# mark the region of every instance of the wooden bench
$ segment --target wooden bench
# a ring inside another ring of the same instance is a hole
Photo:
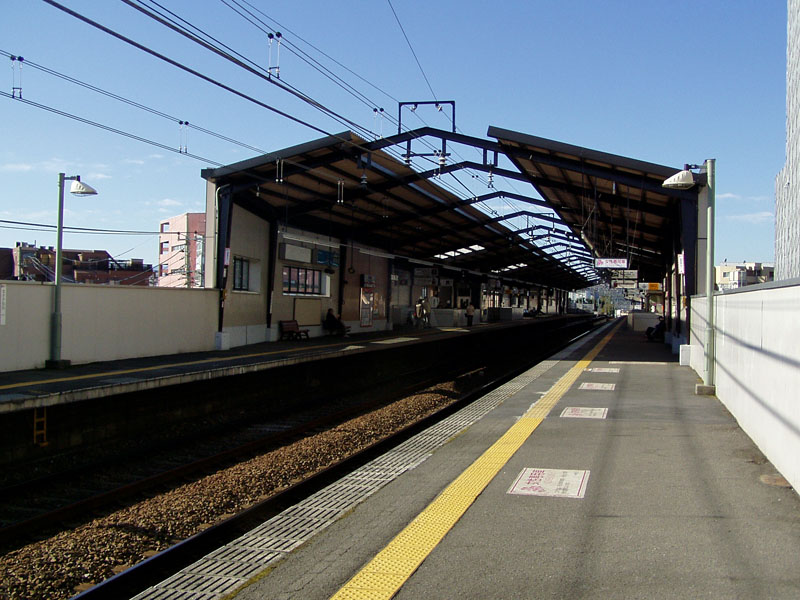
[[[304,335],[308,340],[309,336],[309,329],[300,329],[297,320],[280,320],[279,323],[280,335],[279,340],[283,340],[285,338],[289,340],[300,340]]]

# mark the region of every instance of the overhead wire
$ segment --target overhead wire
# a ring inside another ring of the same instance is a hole
[[[369,130],[339,114],[283,80],[273,77],[264,72],[263,68],[248,59],[200,29],[192,25],[187,20],[177,17],[182,21],[194,29],[229,51],[227,52],[207,41],[188,31],[182,26],[175,23],[173,19],[155,13],[150,9],[136,3],[132,0],[120,0],[122,2],[161,24],[223,58],[250,72],[263,80],[284,90],[344,125],[368,131]]]
[[[349,68],[307,40],[303,38],[298,34],[268,15],[247,0],[239,0],[266,18],[273,22],[284,31],[289,31],[293,36],[307,44],[312,48],[368,85],[387,96],[387,97],[398,103],[401,102],[391,94]],[[236,0],[232,0],[238,4],[240,3]],[[292,43],[285,40],[286,43]]]
[[[44,1],[61,10],[131,45],[193,75],[194,75],[239,96],[249,100],[282,116],[316,130],[327,135],[333,135],[322,129],[304,121],[248,96],[230,87],[220,83],[190,68],[124,36],[86,17],[59,4],[53,0],[44,0]],[[264,78],[263,72],[259,74],[258,69],[249,68],[243,61],[234,58],[227,53],[213,47],[213,45],[184,30],[178,26],[167,22],[157,16],[152,17],[174,30],[220,55]],[[288,91],[293,91],[295,96],[300,98],[326,113],[334,118],[340,117],[344,119],[346,123],[362,131],[369,131],[369,130],[335,113],[309,97],[298,90],[290,90]],[[86,120],[84,122],[140,140],[149,143],[153,142],[125,132]],[[432,94],[435,94],[421,66],[402,26],[393,7],[389,1],[390,6],[401,28],[427,82]],[[121,0],[125,3],[149,15],[151,13],[142,7],[136,5],[129,0]],[[63,114],[72,118],[83,119],[32,102],[33,105]],[[474,197],[474,193],[453,174],[451,174],[456,181],[463,187]],[[171,147],[155,144],[165,149],[175,151]],[[440,184],[452,190],[452,187],[441,181]],[[356,146],[359,145],[349,140],[344,140]],[[514,206],[506,200],[507,203],[513,208]],[[204,160],[208,160],[201,157],[195,157]],[[280,87],[287,89],[285,85]],[[457,196],[459,192],[454,192]]]
[[[181,232],[138,231],[136,230],[123,230],[96,228],[90,228],[63,226],[62,229],[66,232],[73,232],[87,234],[109,234],[132,235],[167,235],[171,233],[183,233]],[[43,228],[41,231],[49,231],[57,228],[57,225],[8,220],[0,219],[0,223]]]
[[[136,5],[130,0],[120,0],[124,3],[155,19],[186,37],[195,41],[205,47],[241,66],[254,73],[252,68],[231,57],[226,53],[214,47],[208,42],[201,40],[191,33],[184,30],[172,19],[167,17],[161,18],[157,15],[154,15],[144,8]],[[252,65],[256,64],[237,52],[228,47],[206,32],[190,23],[181,17],[165,8],[173,16],[203,35],[233,52]],[[363,127],[344,117],[340,117],[345,120],[345,125],[350,125],[362,131],[366,131],[375,135],[375,132],[370,132],[368,128]],[[295,88],[296,95],[299,94],[308,101],[313,102],[315,107],[322,107],[327,111],[331,111]],[[232,7],[226,0],[221,0],[224,4],[248,20],[252,24],[263,31],[253,20],[248,18]],[[256,74],[263,78],[264,77],[263,68],[256,66]],[[277,83],[267,73],[266,78],[272,83]],[[154,0],[145,0],[160,7],[162,6]],[[401,157],[397,151],[389,151],[390,154],[393,154],[399,158]],[[469,188],[465,187],[473,197],[474,195]],[[171,24],[164,21],[168,19],[172,21]],[[255,18],[262,24],[266,26],[260,19]],[[436,164],[434,160],[428,159],[431,163]],[[454,188],[449,189],[458,195]],[[248,11],[248,14],[253,14]],[[430,144],[429,147],[433,148]]]
[[[100,30],[152,56],[219,88],[273,112],[296,123],[328,136],[334,136],[334,134],[274,107],[251,96],[222,83],[156,51],[117,32],[71,9],[60,4],[54,0],[41,0],[87,24]],[[353,143],[348,140],[342,140],[348,143]]]
[[[91,84],[26,59],[26,66],[31,67],[51,75],[132,106],[176,123],[182,124],[192,129],[257,152],[266,155],[267,151],[234,139],[214,131],[196,125],[177,117],[168,114],[162,111]],[[10,57],[14,55],[0,49],[0,55]]]
[[[159,142],[128,132],[81,117],[65,111],[20,97],[15,97],[5,92],[0,91],[0,95],[31,106],[69,118],[88,125],[154,146],[164,150],[179,154],[217,166],[223,166],[222,164],[204,157],[183,151]]]
[[[423,68],[411,43],[399,18],[392,4],[391,0],[387,0],[390,8],[396,20],[418,66],[429,89],[434,100],[438,99]]]

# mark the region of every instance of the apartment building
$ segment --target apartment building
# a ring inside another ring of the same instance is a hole
[[[204,287],[203,275],[204,253],[205,245],[204,240],[206,217],[205,213],[186,213],[161,221],[159,225],[159,245],[158,286],[163,287]]]
[[[726,263],[715,265],[715,281],[717,289],[721,290],[734,289],[749,285],[768,282],[774,280],[775,267],[771,264],[758,262]]]

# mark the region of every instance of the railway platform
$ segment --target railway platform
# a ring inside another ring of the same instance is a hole
[[[479,324],[470,329],[459,327],[437,327],[426,329],[383,331],[356,334],[346,337],[320,337],[295,341],[275,341],[239,347],[223,351],[213,351],[117,360],[77,365],[64,370],[51,370],[39,369],[0,373],[0,414],[58,405],[157,389],[175,385],[206,381],[314,361],[322,357],[374,351],[391,346],[406,345],[438,338],[457,336],[472,331],[483,331],[522,326],[571,318],[550,315],[518,321]]]
[[[800,496],[787,486],[715,396],[695,396],[696,373],[679,365],[669,349],[616,322],[605,326],[390,452],[141,594],[136,600],[234,598],[238,600],[286,599],[539,598],[794,598],[800,597]]]

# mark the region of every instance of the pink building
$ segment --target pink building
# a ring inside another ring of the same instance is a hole
[[[159,263],[156,269],[158,276],[158,286],[163,287],[204,287],[203,276],[204,252],[205,247],[204,238],[206,217],[205,213],[186,213],[161,221],[159,228]]]

